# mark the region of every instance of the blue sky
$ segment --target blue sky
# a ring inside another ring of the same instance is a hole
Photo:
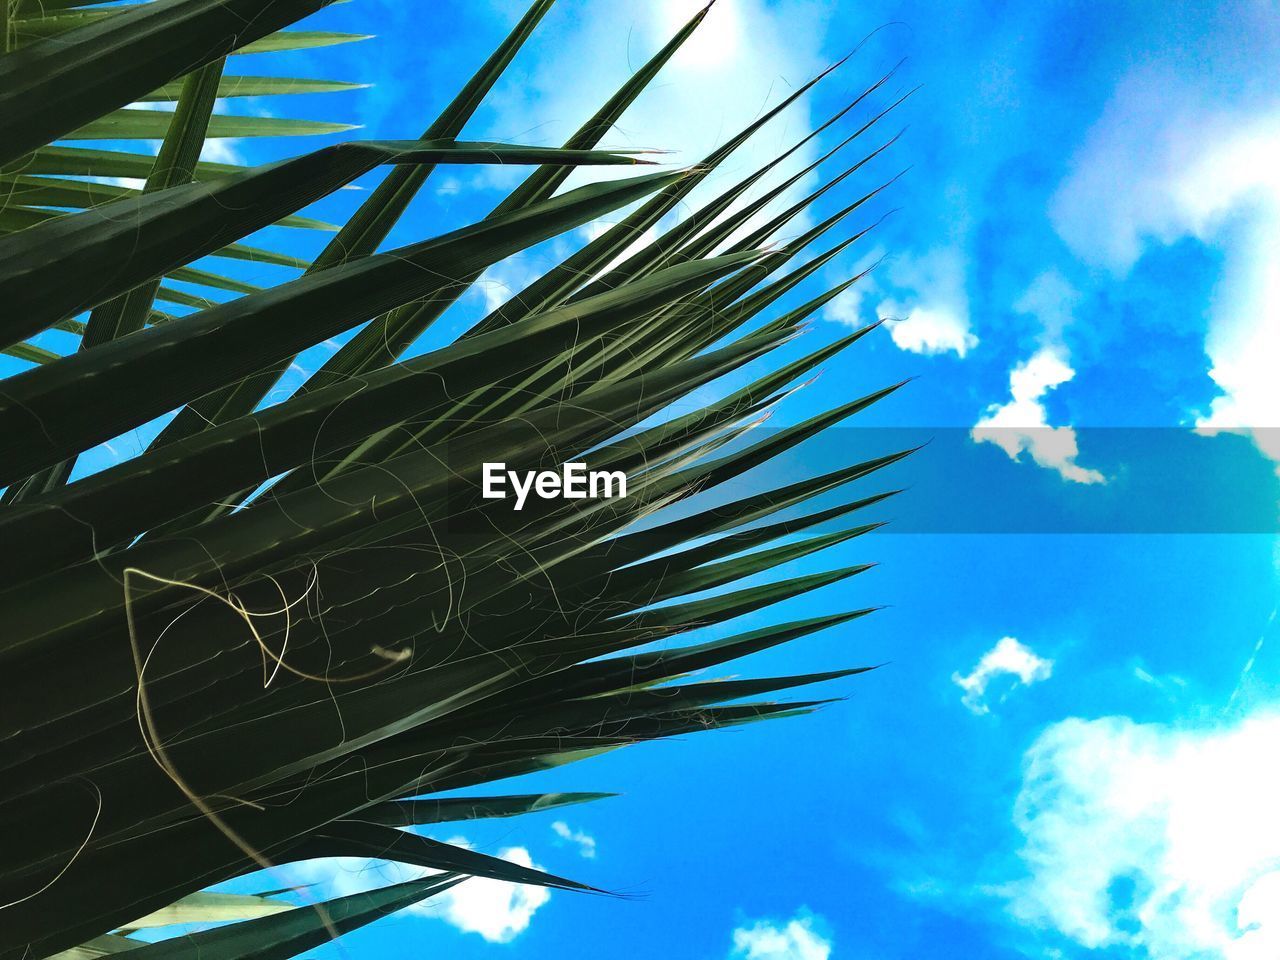
[[[1271,758],[1280,734],[1277,505],[1280,420],[1280,12],[1273,3],[974,3],[720,0],[695,40],[604,143],[672,149],[671,163],[693,162],[779,97],[876,31],[843,69],[749,146],[725,174],[740,176],[813,128],[903,57],[909,58],[876,102],[922,86],[883,126],[883,140],[905,125],[904,139],[819,206],[815,219],[902,170],[910,171],[840,237],[896,210],[822,276],[831,285],[883,257],[875,273],[825,310],[803,348],[884,315],[898,318],[839,358],[779,416],[786,423],[903,377],[918,378],[859,424],[801,449],[760,480],[820,471],[912,436],[934,442],[885,482],[911,487],[883,513],[899,526],[833,550],[828,565],[876,559],[875,570],[767,613],[779,619],[882,603],[891,607],[854,625],[759,657],[742,669],[757,674],[885,663],[831,692],[849,697],[813,717],[625,751],[504,786],[501,790],[618,790],[613,801],[440,833],[635,897],[616,900],[471,882],[430,911],[391,918],[344,941],[350,957],[629,957],[655,950],[674,960],[862,960],[937,956],[1269,960],[1280,954],[1280,783]],[[360,2],[325,11],[316,26],[379,34],[375,40],[244,67],[373,82],[372,90],[252,108],[359,123],[375,138],[415,137],[522,12],[519,2]],[[560,1],[466,133],[475,138],[558,143],[697,7],[683,0]],[[518,173],[442,168],[391,240],[405,242],[483,216]],[[495,267],[433,336],[447,338],[560,258],[577,236]],[[262,146],[235,141],[222,149],[245,161],[265,159]],[[335,887],[347,890],[370,879],[346,863]],[[335,217],[352,202],[341,194],[320,207]],[[807,156],[839,142],[834,129]]]

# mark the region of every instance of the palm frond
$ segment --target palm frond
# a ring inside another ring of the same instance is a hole
[[[325,0],[169,0],[116,6],[76,0],[2,0],[7,51],[0,61],[0,345],[21,369],[0,388],[0,703],[0,958],[87,958],[128,951],[140,960],[284,960],[473,876],[594,893],[602,886],[503,861],[427,835],[440,822],[521,815],[609,796],[601,793],[446,795],[661,738],[805,714],[829,701],[773,698],[867,672],[865,665],[787,677],[702,681],[696,673],[827,630],[852,628],[876,608],[846,602],[838,612],[745,626],[733,621],[864,574],[872,564],[845,560],[810,569],[817,555],[860,543],[881,525],[870,512],[897,491],[849,491],[912,451],[895,451],[780,485],[753,472],[892,395],[902,384],[870,392],[763,435],[757,428],[819,368],[875,330],[874,324],[781,360],[810,318],[860,277],[799,296],[876,226],[865,213],[893,179],[861,180],[895,138],[869,132],[902,100],[870,113],[837,146],[770,187],[766,178],[876,97],[884,76],[782,154],[673,223],[673,214],[738,148],[832,72],[815,77],[694,166],[561,189],[577,166],[642,162],[600,144],[705,18],[701,10],[559,148],[458,140],[477,108],[553,4],[538,0],[418,140],[346,142],[260,166],[201,161],[206,138],[332,133],[322,122],[215,113],[214,105],[247,97],[350,91],[355,82],[228,74],[231,54],[326,45],[355,37],[295,27]],[[386,251],[382,245],[438,164],[527,163],[532,171],[486,218]],[[420,338],[491,265],[619,210],[626,214],[451,342],[424,353]],[[272,865],[346,856],[397,861],[429,873],[421,879],[312,905],[282,891],[248,896],[218,887]],[[574,465],[627,477],[625,497],[531,500],[520,510],[481,494],[478,477],[491,462],[522,473]],[[272,224],[334,233],[313,262],[258,245],[255,233]],[[384,180],[336,227],[309,216],[309,205],[380,169]],[[72,472],[91,449],[172,414],[140,455]],[[276,399],[281,373],[301,355],[334,336],[341,345],[291,396]],[[239,259],[290,265],[303,275],[275,284],[226,271]],[[188,921],[226,924],[147,945],[131,933]],[[796,190],[848,148],[857,158],[798,200]],[[855,182],[849,198],[805,229],[793,226]],[[671,407],[703,389],[713,399],[678,415]],[[140,153],[130,137],[163,139],[156,158]]]

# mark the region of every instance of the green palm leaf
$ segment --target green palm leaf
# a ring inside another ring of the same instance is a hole
[[[286,161],[205,182],[184,185],[119,201],[105,210],[96,207],[77,216],[50,220],[16,236],[0,239],[0,296],[6,296],[14,310],[0,326],[0,342],[15,342],[148,279],[223,248],[243,236],[329,194],[382,163],[436,162],[455,159],[488,162],[503,154],[488,144],[476,146],[434,142],[356,143],[339,145]],[[584,158],[582,154],[553,155],[551,161],[573,164]],[[70,282],[55,283],[55,275],[69,269]],[[546,159],[546,151],[536,150],[524,155]]]
[[[455,877],[438,877],[399,884],[379,890],[336,899],[315,907],[303,906],[279,915],[257,919],[164,942],[143,946],[132,956],[139,960],[284,960],[325,943],[333,936],[349,932],[445,890],[458,882]]]
[[[200,161],[205,139],[341,132],[325,122],[215,112],[215,105],[247,97],[351,91],[354,82],[224,73],[228,54],[303,49],[360,38],[293,26],[325,1],[158,0],[148,4],[21,0],[6,6],[0,76],[0,344],[24,368],[0,387],[0,701],[0,958],[86,958],[127,951],[144,960],[285,960],[471,877],[597,893],[601,885],[513,864],[419,832],[449,821],[516,816],[609,796],[597,793],[487,795],[483,785],[656,739],[806,714],[829,700],[784,698],[804,685],[838,685],[873,668],[855,665],[795,676],[706,681],[695,674],[828,630],[852,630],[877,608],[851,603],[795,621],[734,623],[816,590],[852,589],[874,565],[848,555],[881,525],[873,511],[896,491],[854,489],[912,451],[886,453],[780,485],[758,482],[760,468],[891,396],[899,385],[843,401],[762,436],[755,428],[876,324],[781,357],[815,314],[860,277],[803,293],[876,226],[865,212],[893,181],[866,175],[896,138],[867,135],[900,101],[871,111],[833,148],[776,182],[765,179],[881,94],[884,76],[762,169],[749,172],[673,225],[670,216],[745,142],[831,72],[806,83],[693,167],[559,191],[574,166],[639,162],[599,144],[705,18],[701,10],[558,149],[460,140],[466,125],[553,3],[537,0],[417,141],[349,142],[257,167]],[[531,174],[482,221],[390,250],[379,249],[439,163],[530,163]],[[422,353],[418,339],[491,264],[628,206],[631,212],[451,342]],[[315,905],[208,890],[272,864],[347,856],[398,861],[434,876]],[[626,497],[530,500],[520,512],[479,494],[482,466],[499,460],[515,471],[574,464],[627,474]],[[253,235],[268,224],[326,230],[305,208],[380,167],[388,171],[313,262],[261,246]],[[71,469],[87,450],[177,411],[144,452],[77,477]],[[345,341],[292,396],[271,395],[293,358],[333,336]],[[241,259],[290,266],[306,273],[278,284],[230,272]],[[192,920],[226,924],[149,945],[126,934]],[[68,141],[164,139],[159,156]],[[795,189],[836,161],[845,165],[804,197]],[[676,416],[669,408],[697,391],[710,399]],[[822,207],[796,236],[782,233]],[[135,104],[176,102],[171,113]]]
[[[268,76],[235,75],[222,77],[217,87],[217,98],[252,97],[338,92],[365,89],[367,84],[324,79]],[[181,84],[172,82],[161,86],[139,98],[139,102],[162,101],[177,101],[181,91]]]
[[[122,932],[179,924],[233,921],[274,915],[292,909],[293,905],[268,896],[201,892],[184,897],[159,911],[133,921],[121,927]]]
[[[263,37],[324,7],[330,0],[270,0],[266,3],[247,0],[158,0],[119,13],[103,16],[60,34],[56,43],[32,43],[0,59],[0,163],[11,161],[135,100],[152,89]],[[121,45],[127,45],[129,56],[120,56]]]

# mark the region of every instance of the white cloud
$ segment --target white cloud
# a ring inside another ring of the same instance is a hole
[[[491,312],[505,304],[518,294],[541,275],[537,265],[533,262],[534,254],[527,252],[512,256],[486,269],[474,285],[482,295],[486,313]]]
[[[821,313],[824,319],[854,327],[862,325],[862,303],[867,293],[856,284],[840,294],[828,303]]]
[[[1106,478],[1098,471],[1081,467],[1075,462],[1079,454],[1076,432],[1070,425],[1050,426],[1044,398],[1052,390],[1074,378],[1075,374],[1063,338],[1064,331],[1071,325],[1080,297],[1078,291],[1055,270],[1047,270],[1038,275],[1013,305],[1014,311],[1035,317],[1040,323],[1039,348],[1033,355],[1010,371],[1010,402],[990,405],[971,433],[973,441],[995,443],[1016,461],[1026,452],[1036,464],[1056,471],[1066,480],[1085,484],[1104,483]]]
[[[573,830],[565,821],[556,821],[551,824],[551,828],[562,840],[570,842],[576,845],[581,856],[588,859],[594,859],[597,851],[597,843],[594,837],[580,830]]]
[[[594,280],[612,270],[657,239],[660,234],[654,225],[635,235],[632,241],[610,260],[600,267],[590,279]],[[585,245],[597,239],[604,234],[619,221],[610,219],[595,221],[575,231]]]
[[[106,177],[90,176],[82,178],[89,182],[101,183],[133,189],[142,189],[146,182],[145,178]]]
[[[440,918],[464,932],[477,933],[488,942],[508,943],[528,927],[535,912],[549,901],[551,894],[546,887],[510,883],[483,878],[471,878],[441,895],[416,906],[411,910],[424,916]],[[513,846],[496,854],[503,859],[527,867],[541,868],[534,863],[527,849]],[[456,837],[451,843],[461,843]]]
[[[1069,719],[1049,727],[1028,750],[1013,820],[1026,839],[1021,854],[1029,875],[1005,889],[1013,914],[1024,922],[1051,928],[1088,949],[1124,947],[1143,951],[1151,960],[1274,960],[1280,952],[1280,773],[1271,759],[1280,736],[1280,714],[1265,711],[1233,725],[1192,730],[1137,723],[1128,718]]]
[[[1000,639],[995,646],[984,654],[968,675],[962,675],[958,672],[953,673],[951,680],[965,692],[961,700],[967,708],[975,714],[982,715],[991,712],[987,701],[987,692],[993,681],[1002,676],[1015,677],[1014,686],[1029,685],[1050,678],[1054,662],[1040,657],[1016,638],[1007,636]]]
[[[1081,300],[1081,295],[1057,270],[1050,269],[1038,274],[1012,307],[1016,312],[1034,317],[1041,323],[1041,343],[1061,345],[1063,332],[1074,321],[1074,312]]]
[[[921,354],[953,353],[962,358],[980,342],[971,329],[963,259],[957,247],[936,248],[920,256],[904,256],[893,261],[887,271],[887,281],[897,292],[881,301],[876,309],[879,316],[893,318],[887,327],[893,341],[900,349]]]
[[[939,354],[953,352],[962,358],[979,342],[968,330],[968,323],[964,315],[945,307],[906,307],[896,300],[885,300],[878,306],[879,315],[897,320],[888,327],[893,343],[903,350],[923,354]]]
[[[832,942],[815,931],[812,917],[808,915],[799,915],[780,926],[762,920],[749,927],[739,927],[733,931],[733,948],[731,956],[745,960],[827,960],[831,954]]]
[[[204,161],[238,165],[246,165],[247,161],[238,148],[239,140],[234,138],[215,138],[204,141],[199,158]]]
[[[1016,461],[1027,452],[1035,463],[1057,471],[1065,480],[1085,484],[1105,483],[1106,478],[1097,470],[1085,468],[1076,463],[1079,452],[1075,429],[1069,426],[1050,426],[1043,400],[1047,393],[1074,377],[1075,371],[1065,360],[1059,347],[1042,347],[1036,354],[1010,371],[1010,402],[990,406],[971,432],[973,441],[995,443]]]
[[[822,319],[858,328],[868,322],[874,322],[878,317],[868,315],[864,308],[867,298],[873,296],[878,290],[874,274],[868,273],[828,303],[821,312]],[[849,277],[855,277],[873,269],[885,256],[884,248],[876,247],[862,257],[846,272],[834,282],[840,282]]]
[[[406,914],[441,920],[464,932],[476,933],[488,942],[508,943],[528,928],[535,912],[549,901],[552,893],[544,887],[480,878],[470,878],[439,895],[408,908]],[[432,874],[392,862],[370,859],[329,858],[301,862],[273,872],[273,879],[285,878],[289,884],[313,885],[308,895],[316,900],[349,895]],[[525,847],[511,847],[499,851],[495,856],[523,866],[541,869]],[[453,837],[446,842],[459,846],[471,847],[463,837]]]
[[[1155,674],[1150,671],[1140,661],[1132,666],[1132,676],[1139,682],[1156,690],[1165,695],[1168,700],[1174,701],[1185,692],[1188,686],[1188,681],[1183,677],[1174,673]]]
[[[1274,253],[1280,246],[1280,100],[1273,92],[1262,98],[1237,96],[1211,103],[1199,86],[1169,69],[1147,65],[1127,74],[1073,162],[1072,169],[1050,205],[1055,227],[1080,258],[1123,276],[1150,246],[1192,238],[1221,252],[1222,272],[1209,307],[1205,349],[1209,362],[1208,374],[1220,392],[1195,420],[1206,431],[1250,432],[1261,452],[1280,463],[1280,430],[1280,420],[1280,379],[1273,374],[1280,359],[1280,265]]]

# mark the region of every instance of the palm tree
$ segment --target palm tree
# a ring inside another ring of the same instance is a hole
[[[898,452],[707,508],[697,498],[889,395],[882,389],[752,442],[746,435],[806,374],[868,333],[861,328],[791,362],[756,365],[744,385],[691,414],[663,414],[676,401],[792,341],[808,319],[857,277],[781,313],[770,308],[866,232],[812,256],[806,249],[877,192],[878,187],[797,237],[767,247],[816,198],[886,147],[881,144],[821,189],[775,213],[772,206],[817,164],[750,200],[779,157],[671,226],[669,214],[752,134],[822,79],[816,77],[695,166],[559,190],[577,166],[644,163],[642,156],[599,149],[602,137],[706,16],[702,10],[558,149],[459,140],[457,136],[553,2],[538,0],[417,141],[351,141],[258,167],[200,161],[207,137],[332,133],[339,125],[213,112],[236,97],[334,93],[352,84],[233,74],[228,55],[323,45],[360,38],[290,28],[330,0],[166,0],[123,6],[84,0],[0,0],[0,232],[0,344],[19,370],[0,385],[0,623],[0,957],[91,956],[285,958],[474,876],[585,891],[589,886],[431,839],[407,828],[481,816],[507,816],[603,795],[439,796],[652,739],[808,712],[820,702],[759,700],[777,691],[859,672],[699,683],[688,674],[861,618],[868,610],[842,611],[690,644],[682,636],[858,574],[863,564],[742,588],[738,582],[871,531],[866,523],[796,538],[890,496],[879,492],[806,514],[801,505],[905,456]],[[439,164],[527,164],[533,171],[482,221],[381,253],[389,231]],[[202,891],[270,865],[335,856],[381,857],[432,871],[423,879],[314,905]],[[491,264],[611,212],[626,215],[448,345],[424,353],[414,344]],[[627,476],[626,497],[530,500],[520,512],[476,492],[484,463],[533,472],[574,462]],[[298,212],[382,166],[387,175],[338,229]],[[244,240],[270,224],[337,232],[311,262]],[[144,451],[101,469],[74,469],[85,451],[172,413]],[[343,345],[285,400],[267,399],[296,354],[336,336]],[[129,931],[181,919],[248,918],[241,922],[146,946]],[[237,278],[237,260],[292,267],[296,278],[265,288]],[[163,139],[158,155],[75,143]],[[791,154],[883,84],[883,78],[787,153]],[[882,112],[843,140],[861,143]]]

